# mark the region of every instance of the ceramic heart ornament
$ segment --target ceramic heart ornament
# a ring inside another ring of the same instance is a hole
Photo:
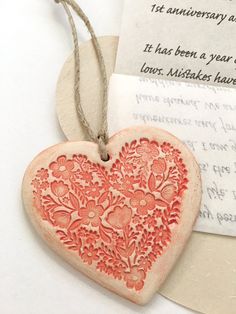
[[[136,303],[143,304],[149,300],[163,282],[183,249],[190,235],[199,210],[201,197],[201,185],[199,168],[192,154],[186,146],[171,134],[157,128],[136,127],[123,130],[112,137],[107,146],[110,158],[107,162],[102,161],[98,153],[97,145],[90,142],[68,142],[54,146],[44,151],[33,160],[26,172],[23,183],[23,197],[26,210],[34,226],[50,247],[76,268],[103,286]]]

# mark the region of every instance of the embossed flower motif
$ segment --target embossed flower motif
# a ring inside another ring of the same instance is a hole
[[[58,226],[62,228],[67,228],[70,223],[71,219],[71,216],[67,211],[63,210],[59,210],[55,212],[54,212],[52,216],[54,223],[55,226]]]
[[[142,289],[144,284],[145,274],[146,273],[142,270],[139,270],[137,266],[133,266],[130,271],[129,273],[126,273],[124,279],[125,277],[126,284],[128,288],[135,288],[137,291]]]
[[[68,185],[64,184],[63,181],[58,181],[60,182],[55,181],[51,183],[51,189],[54,195],[60,198],[61,197],[65,196],[69,191]]]
[[[148,225],[149,228],[154,227],[156,225],[156,221],[155,217],[149,216],[147,217],[145,217],[144,222],[144,223]]]
[[[165,186],[161,191],[161,195],[166,201],[170,202],[172,201],[174,197],[176,192],[175,189],[174,185],[173,184],[169,184]]]
[[[113,270],[114,279],[115,278],[121,280],[124,272],[123,268],[120,264],[120,266],[117,266],[116,269]]]
[[[136,150],[137,154],[141,156],[142,160],[145,162],[149,161],[149,160],[158,156],[159,156],[159,151],[157,143],[153,142],[150,142],[146,140],[147,141],[144,141],[138,146]]]
[[[152,165],[151,168],[154,173],[158,175],[163,174],[166,170],[166,163],[164,158],[159,158],[156,160],[154,160]]]
[[[107,217],[107,221],[113,228],[118,229],[122,229],[127,225],[130,223],[132,216],[132,211],[129,207],[125,206],[121,207],[120,206],[116,206],[113,211],[109,213]]]
[[[36,189],[38,189],[40,186],[40,180],[35,178],[34,180],[33,178],[31,185]]]
[[[57,178],[63,177],[61,178],[66,179],[67,179],[71,176],[73,168],[74,168],[74,162],[71,160],[67,160],[65,156],[61,156],[59,157],[58,157],[56,162],[52,162],[49,167],[52,171],[52,175]]]
[[[47,181],[43,181],[40,186],[41,189],[43,190],[47,190],[49,186],[49,183]]]
[[[86,172],[80,172],[78,175],[81,179],[88,182],[92,181],[93,178],[92,173]]]
[[[136,182],[134,178],[134,176],[130,176],[126,175],[125,176],[121,181],[121,188],[125,190],[128,190],[133,189],[133,186]]]
[[[99,259],[99,256],[97,254],[98,250],[96,249],[91,245],[89,248],[87,247],[84,248],[84,253],[82,254],[82,258],[84,262],[88,263],[90,266],[94,260],[95,261]]]
[[[103,261],[99,261],[97,265],[97,269],[104,272],[106,271],[106,263]]]
[[[93,184],[88,187],[87,187],[85,191],[86,191],[87,195],[94,198],[99,196],[100,195],[100,191],[101,187],[100,187],[98,182],[97,182]]]
[[[156,228],[155,233],[155,243],[161,242],[162,244],[166,244],[167,241],[169,241],[170,233],[170,231],[168,229],[164,228],[164,226],[163,225],[158,228]]]
[[[98,236],[96,232],[90,231],[86,240],[86,243],[91,244],[97,243],[96,242],[96,241],[98,238]]]
[[[133,223],[136,224],[140,224],[141,222],[141,217],[140,216],[136,214],[137,215],[134,215],[133,219]]]
[[[88,172],[90,170],[91,166],[90,162],[87,162],[83,164],[83,168],[84,172]]]
[[[152,265],[150,260],[146,257],[142,257],[140,258],[139,267],[145,271],[145,272],[152,267],[150,266]]]
[[[116,182],[118,180],[119,176],[117,174],[113,174],[109,176],[109,180],[112,181]]]
[[[173,149],[172,151],[172,155],[175,157],[180,157],[178,156],[182,153],[177,149]]]
[[[41,168],[41,169],[37,171],[36,177],[40,178],[39,179],[43,181],[43,180],[47,180],[49,176],[48,174],[48,170],[43,168]]]
[[[95,227],[99,226],[101,222],[100,219],[104,211],[103,207],[99,205],[96,205],[94,200],[90,200],[89,202],[88,200],[87,206],[84,208],[79,209],[79,215],[82,217],[81,224],[87,225],[91,224],[94,228]]]
[[[149,193],[145,193],[141,190],[138,190],[137,192],[136,190],[131,198],[130,203],[132,207],[137,209],[138,214],[142,215],[146,215],[147,214],[149,210],[153,210],[154,209],[156,204],[155,199],[153,195]]]
[[[161,146],[162,153],[163,152],[165,153],[170,152],[172,147],[170,143],[164,142]]]
[[[133,164],[126,162],[123,164],[124,169],[126,172],[127,173],[132,173],[135,168],[136,168]]]

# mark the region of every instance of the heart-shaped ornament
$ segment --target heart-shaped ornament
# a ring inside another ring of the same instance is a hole
[[[23,183],[23,197],[26,210],[36,229],[50,247],[76,268],[103,286],[136,303],[143,304],[149,300],[165,279],[183,249],[190,234],[199,210],[201,197],[201,184],[199,168],[192,154],[186,146],[171,134],[157,128],[134,127],[119,132],[111,138],[107,147],[110,159],[106,162],[102,161],[99,155],[97,145],[90,142],[68,142],[54,146],[44,151],[33,160],[26,172]]]

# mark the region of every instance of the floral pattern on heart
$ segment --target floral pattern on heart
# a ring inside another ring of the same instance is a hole
[[[118,280],[123,280],[128,288],[140,291],[144,285],[145,278],[153,263],[165,252],[171,240],[173,227],[178,224],[181,213],[180,207],[184,191],[188,188],[187,170],[181,158],[181,153],[170,144],[165,142],[161,143],[143,138],[124,145],[120,152],[119,157],[108,170],[100,164],[91,162],[86,155],[60,156],[46,168],[39,169],[32,182],[33,190],[34,206],[39,212],[42,218],[54,227],[59,238],[69,250],[75,251],[84,263],[93,266],[98,270]]]

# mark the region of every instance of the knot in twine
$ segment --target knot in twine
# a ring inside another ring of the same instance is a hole
[[[103,161],[108,161],[109,157],[106,145],[107,145],[109,136],[108,135],[107,111],[108,101],[108,83],[105,64],[103,54],[92,26],[88,18],[77,3],[73,0],[53,0],[58,4],[62,4],[67,15],[71,29],[74,43],[75,74],[74,91],[74,97],[77,114],[78,118],[91,141],[97,143],[100,155]],[[91,36],[93,45],[96,53],[100,70],[101,76],[102,76],[103,90],[102,118],[101,125],[99,132],[97,133],[92,129],[85,115],[81,104],[80,85],[80,58],[78,40],[78,36],[74,20],[70,10],[68,6],[72,8],[82,20],[86,26]]]

